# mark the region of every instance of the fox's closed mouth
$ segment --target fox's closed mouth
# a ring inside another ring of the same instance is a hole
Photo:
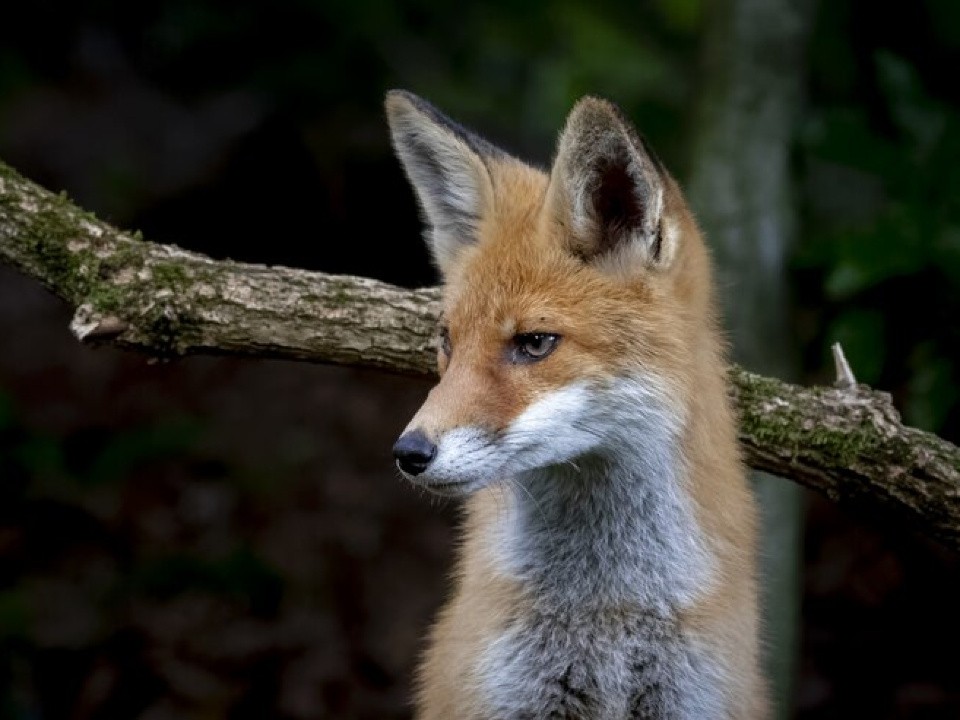
[[[442,482],[420,483],[422,487],[428,490],[441,492],[466,486],[468,483],[464,481],[455,481],[453,482]]]

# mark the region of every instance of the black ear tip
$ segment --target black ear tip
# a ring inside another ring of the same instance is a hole
[[[608,108],[614,105],[612,102],[600,96],[594,95],[583,95],[575,104],[574,108],[582,106],[585,108]]]
[[[435,122],[441,122],[445,121],[445,116],[430,103],[414,93],[403,89],[392,89],[387,92],[385,98],[385,104],[388,114],[411,111],[426,116]]]
[[[403,110],[411,106],[416,106],[416,101],[420,99],[409,91],[401,89],[391,89],[386,92],[384,103],[388,114]]]
[[[614,103],[602,97],[590,95],[587,95],[580,98],[575,104],[571,111],[570,116],[586,120],[591,120],[596,121],[602,119],[608,120],[615,119],[619,121],[623,121],[625,117],[621,109]]]

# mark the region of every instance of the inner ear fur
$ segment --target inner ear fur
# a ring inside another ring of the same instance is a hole
[[[623,264],[637,261],[651,267],[666,267],[673,255],[671,233],[664,233],[663,212],[666,180],[662,165],[620,110],[613,104],[598,98],[588,97],[579,101],[570,114],[559,140],[548,192],[548,208],[564,228],[569,250],[587,262]]]
[[[385,104],[392,143],[406,175],[416,194],[425,224],[425,238],[435,262],[442,273],[446,275],[462,249],[477,241],[480,218],[491,209],[493,201],[492,181],[486,165],[488,159],[506,156],[503,152],[487,141],[453,121],[428,102],[409,92],[396,90],[387,93]]]

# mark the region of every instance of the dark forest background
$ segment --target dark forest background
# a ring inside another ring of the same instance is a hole
[[[0,267],[0,717],[14,719],[405,718],[421,635],[444,594],[457,509],[404,488],[393,470],[388,448],[428,388],[420,382],[350,369],[204,358],[150,365],[142,357],[80,347],[67,332],[68,311],[36,285]],[[390,152],[380,104],[386,88],[414,90],[522,157],[546,164],[567,110],[582,93],[603,94],[622,105],[679,178],[688,176],[704,67],[701,42],[711,18],[706,0],[589,3],[578,0],[475,3],[290,0],[278,2],[38,0],[4,8],[0,29],[0,159],[115,224],[218,257],[371,276],[412,288],[436,281],[421,243],[414,201]],[[804,48],[804,100],[796,117],[789,156],[800,229],[784,278],[791,301],[789,332],[799,350],[804,382],[829,382],[829,343],[841,341],[860,381],[891,391],[907,422],[960,441],[960,4],[949,0],[888,4],[860,0],[821,1]],[[800,660],[791,704],[796,718],[960,718],[960,565],[956,556],[900,527],[808,496],[804,545]]]

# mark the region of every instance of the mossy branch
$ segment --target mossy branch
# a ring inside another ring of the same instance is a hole
[[[293,269],[215,260],[171,246],[152,243],[115,229],[60,196],[48,192],[0,162],[0,259],[39,281],[76,309],[71,328],[81,341],[133,349],[158,358],[204,353],[281,358],[368,367],[421,376],[433,374],[435,326],[439,297],[437,289],[404,290],[366,278],[327,275]],[[732,367],[731,386],[741,417],[740,439],[746,461],[753,467],[789,478],[847,504],[891,514],[954,549],[960,549],[960,449],[935,435],[904,426],[887,395],[862,386],[803,388]]]

